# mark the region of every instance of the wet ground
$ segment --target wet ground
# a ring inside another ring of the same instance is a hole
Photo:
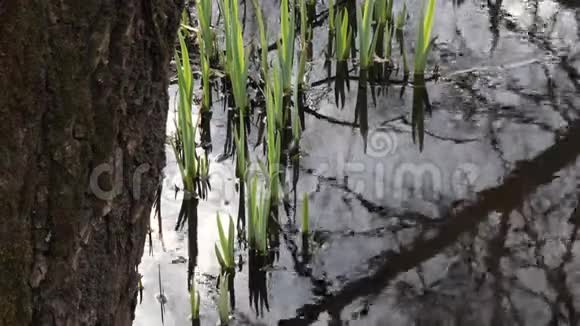
[[[427,80],[426,88],[432,112],[425,115],[425,139],[422,153],[412,138],[413,86],[399,83],[367,86],[368,108],[356,104],[360,89],[355,78],[346,92],[344,108],[336,104],[334,82],[328,82],[324,62],[326,31],[324,24],[315,30],[313,61],[309,78],[313,87],[306,92],[305,128],[301,141],[298,179],[295,188],[288,170],[286,206],[280,208],[280,245],[267,266],[258,270],[250,265],[245,245],[235,245],[240,265],[235,280],[233,325],[580,325],[580,159],[580,4],[574,1],[472,0],[438,0],[434,34],[438,36],[429,66],[439,65],[440,78]],[[187,231],[173,231],[181,201],[173,186],[181,182],[173,153],[168,146],[161,210],[163,215],[163,243],[154,232],[152,249],[147,243],[140,270],[145,288],[142,304],[137,307],[135,326],[161,325],[159,270],[165,301],[163,317],[165,325],[187,325],[190,309],[187,288]],[[238,197],[232,159],[220,160],[225,140],[227,119],[218,98],[211,119],[213,150],[210,154],[212,190],[207,201],[200,201],[198,233],[199,252],[196,279],[201,296],[202,325],[216,325],[216,285],[219,268],[213,247],[217,239],[216,212],[237,217]],[[308,192],[313,233],[306,247],[299,232],[302,193]],[[412,48],[420,0],[407,2],[411,19],[406,31],[408,48]],[[270,33],[276,35],[278,4],[263,0]],[[255,32],[252,7],[248,5],[246,34]],[[252,159],[261,156],[261,146],[252,151]],[[170,115],[168,134],[175,125]],[[255,127],[249,145],[256,143]],[[319,2],[319,13],[327,6]]]

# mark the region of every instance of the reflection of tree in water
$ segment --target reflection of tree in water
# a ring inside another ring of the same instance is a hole
[[[314,318],[326,310],[333,320],[350,319],[350,310],[357,309],[359,299],[369,300],[372,317],[388,307],[384,320],[393,320],[393,310],[399,314],[403,324],[430,325],[579,325],[580,293],[580,259],[574,253],[579,251],[578,235],[580,220],[578,177],[580,166],[577,162],[580,127],[577,122],[578,117],[576,93],[580,88],[580,75],[576,69],[578,56],[573,53],[563,56],[551,37],[559,12],[548,18],[539,17],[537,2],[528,7],[533,22],[547,24],[540,29],[533,25],[529,31],[518,25],[518,21],[504,12],[499,0],[490,11],[490,19],[498,30],[503,29],[528,36],[530,46],[559,58],[557,62],[537,62],[524,65],[532,81],[513,79],[504,71],[509,67],[494,67],[484,74],[492,75],[495,68],[498,76],[507,76],[501,89],[516,95],[522,107],[503,107],[486,87],[475,88],[466,78],[454,78],[453,83],[469,95],[474,107],[472,114],[486,113],[490,121],[485,139],[502,162],[506,172],[512,171],[498,187],[482,191],[474,202],[464,202],[442,214],[449,217],[443,223],[428,225],[419,219],[409,224],[409,218],[401,218],[399,226],[380,230],[402,239],[398,251],[388,250],[369,261],[370,274],[345,282],[341,289],[299,309],[299,315]],[[531,149],[520,148],[517,153],[530,161],[523,163],[513,156],[513,146],[521,145],[503,139],[509,131],[494,126],[495,121],[521,128],[529,128],[537,134],[549,135],[554,142],[540,153]],[[356,197],[369,212],[389,211],[388,207],[377,206],[363,198]],[[554,117],[560,118],[566,128],[551,122]],[[482,74],[474,74],[476,83],[481,80]],[[559,1],[566,6],[572,6],[565,1]],[[580,10],[574,13],[580,20]],[[580,23],[577,34],[580,39]],[[291,319],[283,322],[298,322]]]
[[[249,268],[248,275],[249,297],[250,304],[255,311],[257,316],[264,315],[264,309],[268,312],[270,308],[268,298],[268,287],[267,283],[268,277],[268,273],[267,269],[269,264],[271,264],[271,259],[267,256],[262,256],[254,250],[250,250],[248,266]]]
[[[565,182],[557,182],[545,188],[553,188],[546,191],[539,190],[519,207],[509,212],[493,213],[489,221],[480,225],[476,233],[465,235],[459,242],[439,255],[398,277],[389,290],[396,298],[397,307],[414,318],[417,325],[577,325],[579,320],[571,289],[575,277],[574,272],[580,261],[574,259],[573,250],[577,240],[580,217],[577,190]],[[437,279],[426,280],[427,275],[442,275]],[[443,262],[448,262],[446,269],[440,270]]]

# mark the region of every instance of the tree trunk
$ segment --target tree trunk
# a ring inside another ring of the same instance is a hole
[[[82,0],[39,1],[25,0],[0,0],[0,326],[43,325],[131,325],[136,298],[139,275],[137,269],[143,250],[151,206],[164,160],[165,125],[168,106],[167,85],[168,69],[183,0]]]

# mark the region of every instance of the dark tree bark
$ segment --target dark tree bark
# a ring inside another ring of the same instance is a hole
[[[164,159],[165,124],[168,105],[168,69],[183,0],[51,0],[43,1],[21,0],[0,0],[0,326],[43,325],[131,325],[136,300],[139,264],[149,223],[150,209]],[[114,190],[115,194],[95,192],[96,185],[90,186],[91,177],[99,176],[97,185],[104,190]]]

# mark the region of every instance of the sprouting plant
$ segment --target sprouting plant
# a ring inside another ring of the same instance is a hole
[[[214,53],[213,46],[213,33],[211,29],[213,6],[213,0],[196,0],[197,16],[199,23],[201,35],[197,35],[202,42],[206,53],[209,59]]]
[[[308,235],[309,233],[309,209],[308,194],[304,192],[303,196],[302,209],[302,222],[301,226],[303,235]]]
[[[298,105],[295,105],[294,107],[292,119],[292,131],[294,143],[297,145],[299,142],[301,136],[302,128],[300,119],[299,114],[299,109]],[[295,94],[294,103],[298,103],[299,98],[298,100],[299,93],[298,89],[295,89]],[[298,87],[297,85],[296,88]]]
[[[408,63],[405,48],[404,36],[403,31],[405,24],[406,24],[407,14],[406,4],[404,4],[402,9],[399,13],[397,17],[396,24],[396,36],[398,41],[403,62],[404,78],[407,79],[409,72]]]
[[[282,0],[281,3],[280,31],[281,35],[278,41],[278,55],[281,73],[282,82],[282,86],[285,93],[289,93],[291,90],[291,80],[293,68],[294,52],[295,26],[295,15],[294,10],[290,10],[289,4],[290,0]]]
[[[331,34],[335,32],[335,4],[334,0],[329,0],[328,5],[328,10],[329,26],[329,30]]]
[[[430,50],[434,44],[435,38],[431,39],[430,36],[431,34],[434,16],[436,0],[426,0],[424,9],[421,15],[419,23],[415,53],[414,70],[414,75],[423,75],[425,70],[427,58]]]
[[[272,146],[276,143],[276,137],[281,136],[283,131],[286,126],[287,120],[286,111],[284,105],[284,93],[280,71],[276,66],[271,69],[271,75],[266,85],[266,92],[267,138],[268,146]],[[279,147],[272,147],[272,156],[267,162],[273,166],[275,157],[279,160],[281,148]],[[270,147],[269,147],[268,151],[270,154]],[[280,162],[278,160],[276,164]]]
[[[190,36],[190,32],[194,32],[196,30],[191,26],[190,22],[190,18],[186,8],[184,8],[181,14],[180,29],[186,38]]]
[[[260,254],[265,255],[267,252],[268,236],[268,222],[270,211],[270,195],[267,188],[262,188],[264,189],[258,193],[258,177],[254,176],[248,188],[248,199],[249,203],[248,207],[249,215],[248,237],[249,243],[251,248],[257,250]]]
[[[220,325],[223,326],[229,325],[230,312],[229,297],[228,275],[229,274],[225,273],[220,276],[219,292],[217,305],[219,318],[220,320]]]
[[[406,4],[404,4],[403,7],[399,13],[398,13],[396,21],[396,29],[401,30],[403,29],[405,24],[406,24],[407,13]]]
[[[377,33],[373,38],[372,34],[373,30],[372,25],[374,9],[374,0],[365,0],[363,7],[357,6],[357,27],[359,35],[360,67],[364,70],[368,68],[373,62],[373,57],[377,39]]]
[[[224,18],[224,24],[226,40],[226,60],[225,64],[227,74],[231,82],[235,104],[238,110],[245,110],[248,106],[247,84],[248,64],[243,42],[242,27],[239,18],[238,0],[221,0],[221,8]]]
[[[209,54],[206,49],[206,45],[202,43],[200,46],[200,51],[201,57],[200,55],[202,78],[202,110],[210,110],[211,106],[211,102],[210,73],[210,58]]]
[[[203,155],[199,155],[197,161],[198,162],[197,167],[198,167],[196,181],[196,190],[199,197],[205,199],[210,188],[209,175],[209,162],[207,156]]]
[[[329,5],[328,12],[328,18],[329,22],[328,27],[329,27],[328,34],[328,40],[326,52],[326,57],[325,66],[327,70],[330,76],[330,69],[331,65],[330,63],[330,59],[333,55],[333,47],[335,42],[334,38],[336,33],[335,22],[335,5],[334,0],[329,0],[328,7]]]
[[[175,152],[182,177],[185,190],[191,193],[195,193],[195,183],[197,176],[197,159],[195,139],[197,123],[193,124],[192,111],[193,82],[188,50],[182,33],[178,30],[178,36],[180,44],[181,56],[177,52],[175,55],[175,61],[177,66],[179,95],[176,139],[172,143]]]
[[[378,45],[382,51],[379,54],[385,56],[382,58],[390,61],[391,57],[391,52],[392,48],[391,44],[393,28],[395,24],[393,17],[393,0],[376,0],[375,7],[375,11],[377,26],[377,33],[383,36],[381,41],[379,41],[383,43]]]
[[[309,44],[311,36],[312,31],[308,23],[307,8],[305,0],[299,0],[300,14],[301,46],[301,51],[299,63],[298,68],[297,78],[297,83],[302,86],[304,82],[304,77],[307,57],[309,49]]]
[[[244,110],[240,110],[238,113],[239,117],[239,122],[236,128],[235,132],[234,137],[236,148],[236,175],[239,179],[244,180],[246,175],[247,165],[248,165],[246,157],[246,142],[244,114]]]
[[[385,27],[385,31],[383,41],[383,47],[384,59],[391,61],[392,49],[392,38],[394,26],[393,24],[386,24]]]
[[[199,318],[200,301],[200,297],[199,293],[196,289],[195,286],[195,282],[192,282],[192,285],[190,291],[190,304],[191,308],[192,320],[198,320]]]
[[[283,87],[281,82],[282,78],[280,75],[280,70],[276,67],[271,68],[271,75],[266,85],[266,112],[268,115],[268,109],[270,109],[272,113],[271,115],[274,119],[272,126],[276,132],[282,132],[282,130],[286,124],[286,119],[283,100],[284,92]]]
[[[392,21],[392,16],[393,0],[376,0],[375,7],[376,22],[380,25],[384,26],[387,23]]]
[[[222,226],[220,216],[218,212],[217,216],[217,220],[219,240],[219,246],[215,243],[215,250],[216,256],[221,267],[223,271],[233,271],[235,267],[234,254],[234,226],[233,221],[231,215],[229,218],[228,234],[227,239]]]
[[[180,44],[181,57],[177,52],[175,55],[175,61],[177,66],[178,82],[178,108],[176,124],[176,133],[174,138],[170,141],[176,157],[185,190],[189,196],[205,198],[209,184],[209,163],[206,157],[199,157],[195,149],[197,145],[195,141],[198,122],[193,120],[192,106],[193,94],[193,79],[188,50],[182,33],[178,30],[178,36]],[[184,214],[185,219],[179,222],[185,222],[189,214]]]
[[[268,71],[268,46],[267,41],[266,26],[263,18],[263,14],[259,0],[252,0],[253,5],[255,10],[258,24],[259,36],[260,40],[261,62],[262,76],[265,81]]]
[[[338,61],[345,61],[349,58],[352,36],[352,31],[350,27],[348,13],[346,9],[343,9],[342,12],[337,14],[336,19],[336,56]]]
[[[278,199],[279,173],[280,158],[281,152],[281,134],[285,124],[282,89],[278,75],[278,69],[272,68],[272,77],[267,84],[266,91],[266,116],[267,146],[268,180],[270,188],[270,194],[273,203],[276,203]]]

